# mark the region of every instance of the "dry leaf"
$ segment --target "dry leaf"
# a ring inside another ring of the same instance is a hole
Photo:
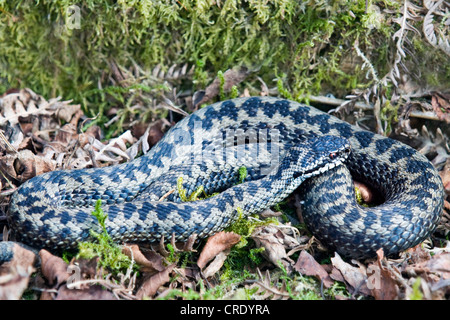
[[[440,171],[440,175],[444,186],[445,191],[448,193],[450,193],[450,166],[447,166],[446,164],[446,168],[444,170]]]
[[[0,277],[0,300],[17,300],[21,298],[24,291],[27,289],[30,277],[34,270],[32,267],[24,270],[21,266],[17,266],[9,269],[8,273]]]
[[[21,298],[24,291],[27,289],[30,277],[35,270],[33,266],[36,260],[36,254],[33,252],[13,242],[8,241],[0,242],[0,252],[2,255],[0,259],[3,263],[0,267],[0,300],[17,300]]]
[[[80,110],[81,106],[82,105],[76,104],[78,105],[72,105],[68,104],[72,101],[64,101],[66,102],[62,102],[62,104],[57,107],[56,110],[55,114],[57,118],[64,120],[66,122],[74,122],[72,121],[71,121],[75,114],[75,118],[78,117],[78,118],[76,122],[78,122],[79,117],[84,113]]]
[[[295,270],[304,275],[316,277],[319,281],[323,282],[324,286],[327,288],[331,287],[334,283],[323,266],[318,263],[307,251],[303,250],[294,266]]]
[[[56,166],[55,161],[35,155],[29,150],[26,149],[10,155],[7,155],[0,159],[0,169],[11,178],[23,182],[43,173],[55,170]]]
[[[223,88],[225,92],[229,91],[233,86],[238,84],[246,78],[249,73],[247,69],[243,67],[238,70],[230,69],[226,71],[223,75],[225,82]],[[196,108],[210,100],[219,94],[220,90],[220,83],[221,81],[217,76],[214,81],[206,88],[203,97],[200,99],[194,99]]]
[[[222,231],[208,238],[207,242],[201,253],[197,263],[200,269],[203,269],[209,261],[216,257],[219,253],[230,248],[240,241],[240,236],[233,232],[224,232]]]
[[[60,285],[64,282],[69,278],[71,274],[68,270],[68,264],[64,262],[61,258],[53,255],[45,249],[39,250],[39,255],[41,259],[41,270],[43,275],[47,280],[50,286],[56,287]]]
[[[78,136],[76,124],[68,123],[62,127],[58,130],[54,141],[50,143],[48,144],[50,144],[52,148],[58,148],[60,152],[67,152],[68,146],[72,144],[76,141],[78,140]]]
[[[427,250],[425,250],[422,244],[420,244],[408,249],[404,252],[408,255],[409,261],[410,262],[414,264],[420,263],[424,261],[427,261],[431,259],[431,255],[430,254]]]
[[[204,278],[209,278],[211,277],[222,268],[223,264],[231,251],[230,249],[227,249],[222,251],[217,254],[212,262],[208,264],[208,266],[203,270],[203,274]]]
[[[289,273],[292,269],[292,265],[294,262],[287,256],[286,249],[290,249],[299,245],[299,243],[293,238],[280,231],[280,230],[272,226],[266,226],[257,228],[256,227],[251,237],[254,240],[257,247],[262,247],[266,250],[262,251],[263,256],[275,265],[277,266],[280,261],[286,269],[287,268]]]
[[[366,281],[367,283],[367,278],[366,271],[361,269],[361,267],[358,268],[351,265],[342,260],[338,253],[335,253],[335,257],[331,259],[332,263],[335,268],[339,270],[347,286],[347,288],[352,294],[359,293],[366,295],[371,295],[371,290],[367,286]],[[333,278],[333,274],[331,274],[331,278]]]
[[[176,264],[172,264],[166,268],[162,271],[157,273],[146,279],[138,290],[135,296],[139,299],[142,299],[144,297],[150,297],[154,296],[159,288],[164,284],[170,281],[169,275],[172,271]]]
[[[11,241],[0,241],[0,255],[1,253],[0,261],[3,262],[0,266],[0,276],[11,267],[17,268],[16,267],[20,266],[24,269],[28,269],[29,267],[33,267],[35,263],[37,258],[36,253],[31,250],[30,249]]]
[[[427,266],[430,271],[439,274],[440,278],[444,279],[445,280],[449,280],[450,278],[450,253],[440,253],[442,254],[435,255],[427,262]]]
[[[65,284],[59,288],[56,296],[53,300],[117,300],[114,294],[104,288],[100,285],[91,285],[84,289],[69,289]]]
[[[450,123],[450,95],[448,94],[438,93],[434,93],[431,98],[431,104],[436,114],[439,118],[441,120],[445,121],[446,123]]]
[[[135,244],[129,245],[124,245],[122,251],[125,254],[129,257],[134,259],[134,260],[140,267],[140,271],[152,274],[163,271],[164,269],[163,261],[163,257],[157,253],[153,251],[148,251],[142,252],[139,247],[139,246]]]
[[[133,126],[132,132],[134,137],[139,137],[139,139],[129,147],[126,151],[130,158],[130,159],[134,159],[137,155],[140,149],[142,153],[146,154],[152,145],[156,144],[156,142],[160,140],[164,134],[161,129],[163,121],[161,120],[151,126],[147,127],[147,128],[143,134],[138,133],[140,126]]]
[[[333,267],[330,273],[329,274],[331,279],[332,279],[336,281],[343,282],[344,284],[345,280],[341,272],[337,268]]]
[[[52,114],[49,110],[50,104],[43,99],[42,97],[37,95],[30,89],[22,89],[17,93],[11,93],[0,99],[0,127],[8,123],[12,126],[18,123],[20,118],[26,118],[32,116]]]
[[[441,34],[444,32],[440,32],[438,27],[436,31],[435,25],[438,26],[440,25],[439,21],[434,21],[434,16],[436,15],[445,16],[448,11],[449,4],[443,0],[436,1],[429,1],[433,4],[428,8],[429,10],[423,19],[423,32],[425,37],[430,44],[435,47],[440,49],[444,52],[450,57],[450,45],[448,35]],[[447,19],[447,25],[449,23]],[[425,4],[427,1],[424,1]],[[442,6],[442,8],[439,7]]]
[[[130,130],[128,130],[119,136],[119,137],[112,139],[105,145],[98,140],[94,139],[91,141],[91,145],[94,152],[94,157],[96,161],[102,161],[116,163],[125,160],[130,160],[130,158],[126,152],[126,143],[134,144],[134,138],[132,135]]]
[[[438,276],[432,278],[437,280],[442,279],[446,280],[450,279],[450,253],[446,252],[442,252],[442,253],[434,255],[431,259],[419,262],[412,265],[407,266],[402,270],[409,274],[416,275],[420,275],[434,273]],[[429,274],[427,279],[432,279]]]
[[[368,277],[367,282],[367,286],[371,291],[371,295],[377,300],[393,300],[397,298],[399,294],[399,290],[396,279],[397,277],[395,273],[389,269],[389,267],[383,265],[383,261],[387,265],[382,249],[377,251],[377,261],[369,265],[366,272]]]

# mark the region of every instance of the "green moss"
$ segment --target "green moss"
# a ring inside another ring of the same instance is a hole
[[[374,7],[397,9],[397,2],[381,1],[369,1],[367,9],[365,0],[320,1],[316,0],[302,1],[291,0],[263,1],[228,0],[224,2],[203,1],[116,1],[110,0],[77,2],[72,0],[48,1],[14,0],[10,1],[0,0],[0,87],[2,91],[10,87],[29,87],[46,97],[60,96],[81,103],[86,113],[100,124],[106,121],[104,115],[111,106],[130,106],[144,88],[129,89],[110,81],[114,74],[110,66],[112,61],[128,70],[132,70],[136,64],[143,70],[151,72],[156,65],[167,71],[173,64],[187,63],[196,67],[186,89],[202,89],[220,72],[242,64],[258,71],[258,75],[269,85],[280,74],[285,74],[283,81],[296,99],[321,92],[332,92],[336,95],[347,93],[351,89],[368,86],[364,72],[357,63],[345,68],[341,62],[352,55],[353,44],[357,39],[364,54],[376,54],[369,57],[379,71],[389,66],[387,55],[389,48],[379,45],[390,40],[397,27],[388,22],[381,23],[380,14]],[[166,89],[148,85],[153,95],[157,97]],[[126,107],[119,120],[123,123],[133,112]],[[79,11],[79,25],[72,24],[74,7]],[[135,79],[138,85],[143,79]]]
[[[385,130],[384,128],[384,133],[387,137],[391,134],[393,126],[393,122],[394,123],[398,122],[398,107],[394,107],[390,102],[391,101],[386,101],[380,111],[380,118],[384,124]]]
[[[414,59],[409,59],[406,63],[406,67],[415,71],[415,72],[411,74],[419,85],[424,86],[432,87],[436,89],[447,89],[450,82],[450,65],[448,56],[444,52],[433,47],[420,36],[414,35],[412,38],[412,44],[413,48],[411,48],[415,55]]]
[[[278,224],[278,220],[275,218],[268,218],[260,221],[256,216],[248,217],[244,217],[244,212],[238,207],[237,212],[239,216],[236,222],[235,222],[224,231],[233,232],[241,236],[239,243],[232,247],[230,254],[224,264],[225,270],[230,274],[241,273],[247,266],[255,266],[262,262],[262,256],[260,255],[264,250],[264,248],[255,248],[253,240],[250,238],[255,228],[273,224]]]
[[[423,295],[421,291],[420,292],[421,279],[422,278],[418,277],[417,278],[414,282],[412,287],[412,291],[409,297],[410,300],[421,300],[423,299]]]
[[[99,258],[98,267],[102,267],[107,269],[114,274],[124,273],[133,264],[130,258],[122,253],[122,248],[113,242],[107,231],[106,226],[107,215],[101,208],[101,200],[97,200],[95,207],[95,209],[92,214],[96,217],[102,231],[101,234],[91,229],[91,234],[96,241],[90,242],[83,242],[79,243],[79,252],[76,258],[91,259],[97,257]]]
[[[220,82],[219,87],[219,94],[220,100],[226,100],[225,94],[224,90],[225,80],[223,72],[219,70],[219,73],[218,71],[217,76]]]
[[[233,85],[231,88],[230,97],[230,99],[233,99],[238,97],[239,96],[239,92],[237,86]]]
[[[239,184],[243,183],[246,178],[247,178],[248,172],[246,167],[245,166],[241,166],[243,167],[240,167],[238,171],[239,175]]]

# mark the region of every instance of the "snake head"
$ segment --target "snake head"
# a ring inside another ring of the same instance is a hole
[[[342,164],[348,157],[351,151],[350,143],[347,139],[336,136],[327,135],[310,138],[307,142],[297,146],[292,147],[288,152],[286,158],[291,160],[291,167],[294,179],[301,177],[304,179],[317,175]]]

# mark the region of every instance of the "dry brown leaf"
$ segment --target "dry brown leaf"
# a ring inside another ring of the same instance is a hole
[[[74,143],[74,142],[78,140],[78,136],[76,124],[68,123],[62,127],[58,130],[54,141],[49,144],[54,148],[56,147],[56,148],[61,149],[57,151],[63,152],[67,151],[67,146]]]
[[[14,242],[10,241],[2,241],[0,244],[0,252],[2,256],[0,260],[4,263],[0,265],[0,276],[11,267],[15,268],[19,266],[24,269],[28,269],[29,267],[33,267],[35,263],[37,258],[36,253],[29,249]]]
[[[223,75],[225,82],[223,88],[225,92],[229,91],[233,86],[238,84],[244,80],[247,76],[249,72],[248,72],[247,68],[242,67],[238,70],[230,69],[226,71]],[[203,97],[199,101],[195,101],[195,107],[197,108],[204,103],[210,100],[219,94],[220,90],[220,80],[217,76],[214,81],[206,88]]]
[[[343,282],[344,284],[345,280],[342,274],[338,269],[333,266],[332,265],[332,269],[330,273],[329,274],[331,279],[335,280],[336,281]]]
[[[293,268],[304,275],[316,277],[319,281],[323,282],[324,286],[327,288],[331,287],[334,283],[323,266],[318,263],[307,251],[303,250]]]
[[[92,257],[94,258],[86,259],[82,258],[74,259],[71,261],[68,267],[68,273],[75,275],[75,269],[80,273],[78,275],[79,279],[72,278],[73,282],[79,281],[83,279],[93,279],[103,274],[103,269],[99,267],[98,263],[100,259],[99,257]],[[72,281],[67,280],[70,282]]]
[[[59,101],[61,98],[46,100],[29,89],[23,89],[18,92],[9,94],[0,99],[0,127],[4,129],[10,143],[18,152],[26,147],[33,150],[35,146],[30,144],[30,136],[36,143],[51,147],[51,143],[56,143],[55,148],[62,149],[57,140],[53,141],[51,133],[58,129],[59,125],[59,119],[63,119],[75,127],[79,119],[83,113],[80,110],[80,105],[70,105],[70,101]]]
[[[275,217],[279,217],[283,215],[284,214],[280,211],[274,211],[270,208],[268,208],[259,213],[259,216],[263,218]]]
[[[449,280],[450,278],[450,253],[446,252],[448,253],[443,253],[435,255],[428,261],[427,266],[429,268],[430,272],[433,272],[439,274],[440,278],[444,279],[445,280]]]
[[[27,289],[30,277],[34,271],[32,267],[25,269],[19,266],[17,266],[9,269],[8,273],[0,277],[0,300],[17,300],[21,298],[23,293]]]
[[[163,259],[164,258],[157,253],[153,251],[148,251],[142,252],[139,247],[139,246],[135,244],[129,245],[124,245],[122,251],[125,254],[129,257],[134,259],[135,262],[140,266],[140,270],[147,273],[152,274],[163,271],[164,270]]]
[[[403,270],[405,272],[412,275],[421,275],[425,277],[430,280],[437,280],[441,279],[446,280],[450,279],[450,252],[442,252],[442,253],[434,255],[431,259],[422,261],[405,267]],[[436,276],[432,277],[431,275],[433,272]]]
[[[443,183],[445,190],[448,193],[446,194],[450,193],[450,161],[447,161],[444,167],[439,173]]]
[[[66,122],[71,122],[75,121],[72,118],[77,118],[76,123],[80,117],[83,113],[81,110],[81,105],[77,104],[78,105],[74,105],[68,104],[72,101],[66,101],[61,103],[63,105],[59,105],[56,110],[55,114],[57,118],[64,120]]]
[[[213,261],[209,263],[207,267],[203,270],[203,274],[204,278],[209,278],[211,277],[222,268],[224,262],[231,251],[229,248],[218,253],[215,257]]]
[[[148,143],[150,147],[154,145],[164,136],[165,132],[170,125],[170,123],[165,119],[159,119],[150,126],[150,130],[148,136]]]
[[[262,253],[263,256],[275,265],[277,266],[280,261],[286,269],[287,268],[289,273],[292,269],[292,264],[294,263],[288,256],[285,249],[290,249],[300,244],[293,238],[280,231],[279,229],[272,226],[263,226],[255,229],[251,237],[254,240],[257,247],[262,247],[265,249]]]
[[[53,300],[117,300],[113,293],[105,289],[100,285],[91,285],[84,289],[69,289],[65,284],[59,288],[56,296]]]
[[[41,259],[41,270],[43,275],[47,280],[50,286],[56,287],[60,285],[64,282],[69,278],[71,274],[68,270],[68,264],[64,262],[61,258],[53,255],[45,249],[42,249],[38,252]]]
[[[52,114],[49,110],[50,104],[41,97],[37,95],[30,89],[22,89],[17,93],[12,93],[5,96],[0,100],[0,127],[8,123],[12,126],[18,123],[20,118],[24,118],[32,116]]]
[[[446,123],[450,123],[450,95],[446,94],[438,93],[434,93],[432,96],[431,100],[431,104],[436,114],[439,118],[441,120],[445,121]]]
[[[338,253],[335,253],[335,257],[331,259],[332,263],[335,268],[339,270],[346,284],[349,291],[354,294],[357,293],[361,293],[364,295],[371,295],[371,290],[367,286],[366,281],[367,283],[367,278],[366,271],[361,268],[362,267],[357,268],[342,260]],[[333,272],[330,277],[333,278]]]
[[[387,263],[384,257],[383,250],[381,249],[377,251],[377,261],[369,265],[366,272],[368,277],[367,282],[367,286],[371,291],[371,295],[377,300],[393,300],[399,297],[399,288],[396,281],[397,275],[391,270],[386,266],[382,265]]]
[[[134,143],[127,149],[127,153],[133,160],[141,149],[144,154],[147,153],[151,146],[155,145],[163,136],[166,127],[170,127],[170,123],[165,119],[160,119],[149,126],[142,124],[135,125],[131,130],[133,136],[139,139]],[[142,133],[142,131],[145,127],[145,129]]]
[[[408,255],[409,261],[415,264],[430,260],[431,258],[429,251],[425,250],[422,244],[420,244],[408,249],[404,252]]]
[[[167,267],[162,271],[157,273],[146,279],[136,293],[136,296],[139,300],[145,297],[153,297],[156,293],[159,288],[164,284],[170,281],[169,275],[172,271],[176,264],[172,264]]]
[[[27,289],[30,277],[35,270],[34,268],[34,264],[36,260],[36,254],[33,252],[11,241],[0,242],[0,253],[4,255],[0,259],[5,262],[0,267],[0,300],[16,300],[21,298],[24,291]]]
[[[240,241],[240,236],[233,232],[226,232],[222,231],[208,238],[207,242],[201,253],[197,263],[200,269],[203,269],[209,261],[216,257],[219,253],[230,248]]]
[[[47,172],[55,170],[56,166],[55,161],[35,155],[29,150],[26,149],[14,154],[8,155],[0,159],[0,169],[11,178],[19,181],[23,182],[37,175]]]

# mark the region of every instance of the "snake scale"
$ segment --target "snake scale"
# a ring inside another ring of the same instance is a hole
[[[272,97],[250,97],[219,102],[200,109],[179,122],[146,154],[128,163],[103,168],[55,171],[38,176],[26,182],[13,194],[7,215],[9,224],[16,239],[31,246],[58,249],[72,248],[80,241],[89,239],[91,231],[100,228],[91,213],[97,199],[102,199],[102,209],[109,215],[105,227],[116,242],[150,242],[173,236],[182,242],[194,233],[203,238],[222,230],[238,218],[238,207],[245,214],[257,212],[284,199],[304,180],[299,188],[303,217],[309,230],[324,244],[344,255],[356,258],[371,257],[381,247],[387,256],[421,243],[434,231],[442,213],[444,194],[441,179],[429,161],[417,151],[402,143],[361,129],[314,108],[291,101]],[[385,201],[376,207],[363,207],[356,203],[352,179],[366,183],[380,192]],[[218,195],[194,202],[182,202],[177,192],[173,192],[180,176],[188,195],[202,186],[207,194],[222,192]],[[237,184],[239,178],[238,169],[241,165],[247,168],[248,176],[243,184]],[[324,155],[312,157],[309,150],[320,142],[324,145],[317,147]],[[346,140],[351,146],[350,153]]]

